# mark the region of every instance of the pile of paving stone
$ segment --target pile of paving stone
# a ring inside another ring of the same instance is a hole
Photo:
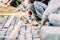
[[[0,40],[40,40],[39,28],[38,27],[34,27],[28,24],[25,24],[25,23],[21,16],[18,16],[12,15],[10,16],[1,16],[0,19],[1,17],[0,24]]]

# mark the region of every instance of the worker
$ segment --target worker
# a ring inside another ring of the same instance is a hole
[[[43,0],[35,0],[34,2],[29,5],[29,9],[33,14],[37,20],[41,20],[42,16],[44,12],[47,7],[47,5],[41,2]]]
[[[60,0],[52,0],[49,2],[49,6],[48,7],[43,14],[42,21],[41,20],[41,25],[45,25],[45,24],[48,20],[50,24],[53,24],[50,26],[60,26]]]

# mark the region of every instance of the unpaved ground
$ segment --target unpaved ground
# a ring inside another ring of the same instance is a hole
[[[0,13],[15,13],[16,12],[16,8],[12,7],[8,7],[6,8],[0,7]]]

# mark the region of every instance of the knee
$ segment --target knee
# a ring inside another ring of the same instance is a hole
[[[54,19],[60,20],[60,14],[53,14],[49,15],[48,19],[51,20],[56,20]]]
[[[50,22],[51,23],[54,25],[60,25],[60,16],[59,18],[60,15],[58,14],[51,14],[51,16],[50,14],[48,18]]]

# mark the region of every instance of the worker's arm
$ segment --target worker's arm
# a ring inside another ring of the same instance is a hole
[[[41,21],[41,25],[45,25],[46,22],[43,18]]]
[[[48,17],[51,13],[53,11],[50,5],[48,7],[43,14],[41,22],[41,25],[45,25],[46,21],[47,21]]]

